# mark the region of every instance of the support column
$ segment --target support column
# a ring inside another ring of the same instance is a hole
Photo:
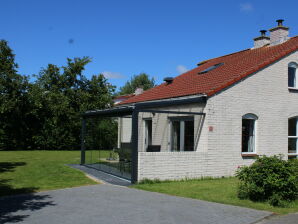
[[[180,151],[184,151],[184,143],[185,129],[185,121],[183,120],[181,121],[180,122]]]
[[[84,117],[82,120],[81,138],[81,165],[85,164],[85,141],[86,125],[86,121]]]
[[[132,183],[136,183],[138,180],[138,119],[139,111],[136,109],[135,109],[132,114],[132,135],[131,139],[132,155],[131,154],[132,164],[131,181]]]

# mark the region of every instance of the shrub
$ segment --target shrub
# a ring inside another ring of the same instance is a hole
[[[142,179],[141,182],[140,180],[138,184],[151,184],[162,183],[162,181],[156,178],[157,179],[150,179],[144,178],[146,179]]]
[[[249,166],[242,167],[237,170],[236,175],[240,181],[238,189],[238,197],[241,199],[249,199],[255,201],[268,201],[271,205],[276,206],[284,206],[286,202],[291,201],[297,199],[298,193],[298,164],[297,160],[289,161],[283,160],[281,156],[275,156],[269,157],[265,156],[261,156],[251,165]]]

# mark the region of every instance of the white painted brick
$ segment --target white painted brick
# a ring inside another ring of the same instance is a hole
[[[204,111],[206,116],[196,152],[168,152],[167,144],[168,138],[167,114],[156,114],[153,118],[153,144],[161,144],[161,152],[144,152],[143,145],[143,136],[142,117],[153,115],[140,114],[139,135],[138,180],[146,178],[153,179],[155,178],[162,179],[196,178],[204,176],[210,176],[217,177],[234,175],[238,166],[248,165],[255,161],[253,158],[241,158],[241,134],[242,116],[248,113],[252,113],[258,116],[257,127],[257,154],[262,155],[270,155],[283,154],[287,159],[288,141],[288,118],[298,115],[298,92],[290,92],[288,89],[288,64],[293,61],[298,63],[298,51],[288,56],[216,95],[208,99],[207,104],[204,109],[199,105],[187,105],[178,107],[162,108],[168,110],[191,111]],[[213,132],[209,132],[208,127],[213,125],[214,129]]]

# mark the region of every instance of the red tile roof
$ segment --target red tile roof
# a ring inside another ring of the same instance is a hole
[[[249,49],[238,52],[220,57],[215,58],[205,61],[199,66],[175,78],[171,84],[162,83],[162,84],[146,91],[139,95],[130,98],[120,103],[121,104],[127,104],[139,102],[155,100],[178,97],[199,94],[207,94],[207,96],[211,96],[227,87],[267,66],[298,49],[298,35],[281,44],[273,46],[266,46],[254,49]],[[209,67],[223,62],[224,64],[206,73],[198,74]]]
[[[136,95],[134,94],[130,94],[126,95],[123,95],[117,96],[113,99],[116,100],[123,100],[128,99]]]

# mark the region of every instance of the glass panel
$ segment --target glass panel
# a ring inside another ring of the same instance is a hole
[[[145,146],[147,152],[148,150],[148,146],[151,146],[152,144],[152,120],[145,120],[145,129],[146,127],[145,134]]]
[[[185,123],[184,144],[185,144],[184,149],[186,151],[194,151],[194,121],[185,121]]]
[[[254,152],[255,150],[255,129],[254,131],[255,124],[255,120],[251,119],[242,119],[242,152]]]
[[[298,138],[289,138],[288,141],[288,153],[297,153],[297,144]]]
[[[122,117],[120,118],[88,118],[86,124],[86,133],[85,138],[86,152],[85,156],[86,160],[85,164],[90,167],[118,176],[131,180],[131,118],[126,118]]]
[[[172,121],[172,151],[180,151],[180,121]]]
[[[288,122],[288,136],[297,136],[297,118],[291,118],[293,119],[289,119]]]
[[[288,67],[288,86],[291,87],[296,87],[295,81],[296,77],[294,76],[296,76],[295,72],[296,74],[296,68],[292,67]]]

